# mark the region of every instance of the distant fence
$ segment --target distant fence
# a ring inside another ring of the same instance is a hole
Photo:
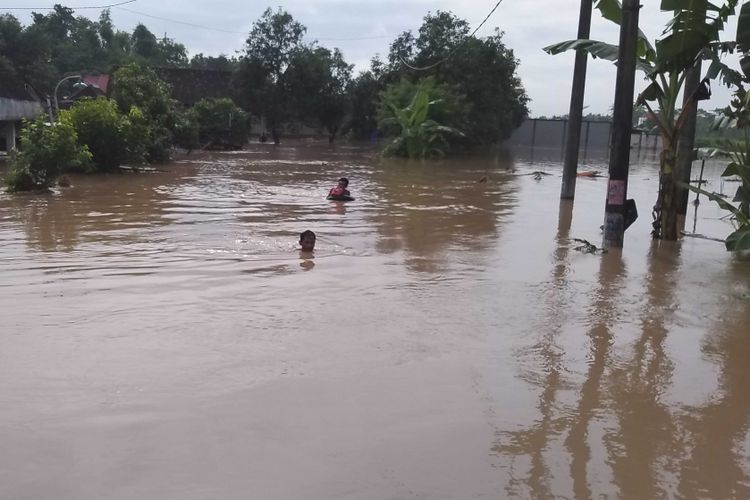
[[[504,144],[514,147],[527,147],[532,149],[539,148],[558,150],[563,154],[568,132],[568,120],[560,119],[527,119]],[[581,154],[584,158],[591,151],[598,152],[609,151],[612,128],[612,122],[592,121],[584,120],[582,124],[580,148]],[[661,147],[661,137],[657,134],[651,134],[635,129],[631,139],[631,146],[635,148],[657,150]]]

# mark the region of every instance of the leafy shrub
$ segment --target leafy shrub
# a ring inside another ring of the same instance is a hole
[[[127,156],[125,140],[123,132],[124,124],[124,118],[120,113],[115,103],[102,97],[95,99],[86,99],[76,102],[69,110],[61,111],[60,116],[68,119],[75,129],[79,143],[86,145],[91,153],[93,169],[97,171],[103,171],[115,169],[124,162]]]
[[[42,116],[31,122],[26,122],[21,134],[21,151],[14,153],[10,159],[10,173],[6,179],[9,191],[39,190],[48,189],[64,170],[86,170],[90,168],[92,156],[86,147],[79,144],[75,128],[67,117],[63,116],[54,124],[46,123]]]
[[[246,142],[250,131],[249,119],[246,113],[236,106],[230,98],[216,98],[214,99],[204,99],[195,104],[191,111],[198,125],[199,139],[201,144],[207,144],[211,147],[227,149],[241,149]]]
[[[177,114],[177,116],[173,132],[173,141],[175,145],[191,150],[200,147],[199,130],[199,126],[195,114],[191,109]]]
[[[384,155],[405,156],[411,158],[420,158],[444,156],[450,149],[449,137],[463,137],[462,132],[455,128],[440,124],[429,117],[433,106],[441,101],[430,101],[430,95],[427,89],[421,87],[416,90],[408,106],[402,107],[385,93],[381,102],[383,109],[380,113],[381,118],[379,125],[392,140],[383,152]]]

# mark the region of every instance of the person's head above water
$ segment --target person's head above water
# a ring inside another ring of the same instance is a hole
[[[349,182],[347,178],[343,177],[338,180],[338,185],[344,188],[348,187]]]
[[[300,238],[299,243],[301,247],[301,251],[310,252],[314,250],[316,240],[316,236],[314,232],[310,230],[306,230],[300,234]]]

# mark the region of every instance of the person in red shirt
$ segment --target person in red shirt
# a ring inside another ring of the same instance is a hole
[[[338,184],[329,191],[328,197],[333,199],[346,196],[347,197],[351,196],[349,191],[347,189],[349,182],[347,178],[343,177],[338,180]]]

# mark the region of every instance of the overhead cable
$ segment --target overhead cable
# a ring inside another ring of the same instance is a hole
[[[118,7],[122,5],[128,4],[138,1],[136,0],[127,0],[122,2],[113,4],[97,6],[91,6],[69,7],[71,10],[96,9],[105,9],[114,7]],[[0,7],[0,10],[54,10],[56,7]]]
[[[453,49],[446,57],[431,65],[423,67],[416,67],[411,65],[401,57],[399,57],[400,61],[408,68],[417,71],[426,71],[435,67],[445,62],[449,59],[469,41],[485,24],[499,7],[503,0],[499,0],[490,12],[466,39]]]

